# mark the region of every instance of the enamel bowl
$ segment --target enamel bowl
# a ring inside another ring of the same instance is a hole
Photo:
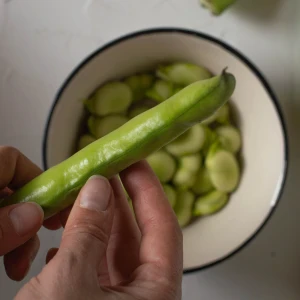
[[[116,79],[153,68],[159,63],[167,61],[185,61],[205,66],[211,71],[216,74],[220,73],[224,67],[228,67],[228,71],[234,74],[238,83],[232,99],[237,115],[238,126],[242,133],[243,144],[242,148],[243,164],[243,171],[240,184],[235,193],[231,195],[229,204],[220,212],[212,216],[202,218],[183,229],[184,243],[184,273],[201,269],[215,264],[224,260],[240,250],[253,239],[268,221],[278,202],[285,182],[287,167],[287,137],[282,115],[279,105],[270,87],[259,71],[242,54],[220,41],[201,33],[179,29],[167,28],[150,30],[138,32],[122,37],[104,46],[85,59],[72,73],[63,84],[53,104],[46,127],[43,146],[43,157],[45,169],[55,165],[67,158],[73,153],[84,113],[82,100],[89,96],[99,85],[108,80]]]

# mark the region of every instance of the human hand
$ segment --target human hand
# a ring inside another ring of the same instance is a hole
[[[43,219],[43,211],[40,206],[34,203],[23,203],[21,204],[13,205],[6,207],[0,209],[0,256],[4,256],[4,265],[8,276],[12,279],[18,281],[23,279],[29,270],[30,266],[38,251],[40,243],[36,234],[42,225]],[[38,175],[42,172],[39,168],[26,157],[17,150],[11,147],[3,146],[0,149],[0,199],[10,194],[15,190],[19,188]]]
[[[158,180],[148,165],[144,162],[140,162],[125,170],[119,175],[133,203],[136,217],[136,221],[132,214],[120,182],[116,177],[109,181],[101,177],[92,177],[82,189],[70,213],[66,218],[65,228],[59,249],[51,249],[47,256],[47,264],[39,275],[35,277],[20,290],[15,299],[59,299],[139,299],[172,300],[181,299],[182,259],[182,234],[176,218]]]

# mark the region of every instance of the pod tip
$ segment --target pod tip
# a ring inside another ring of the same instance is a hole
[[[225,75],[227,72],[228,66],[226,67],[222,70],[222,75]]]

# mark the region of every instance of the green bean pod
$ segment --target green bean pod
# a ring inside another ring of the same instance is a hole
[[[215,15],[220,15],[227,9],[237,1],[235,0],[200,0],[200,2],[203,6],[207,8]]]
[[[22,202],[36,202],[43,208],[46,219],[72,204],[75,200],[81,188],[92,175],[99,174],[109,178],[123,170],[134,163],[147,157],[183,133],[197,123],[209,117],[229,99],[235,89],[235,77],[224,70],[221,75],[191,84],[170,98],[151,109],[135,117],[117,129],[92,143],[57,165],[52,167],[0,202],[0,207]]]

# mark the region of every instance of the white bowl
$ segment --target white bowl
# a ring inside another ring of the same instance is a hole
[[[235,253],[248,243],[262,228],[273,212],[282,191],[286,176],[287,166],[287,137],[282,115],[277,101],[271,89],[259,71],[241,54],[219,40],[200,33],[179,29],[156,29],[138,32],[122,37],[104,46],[85,59],[72,73],[65,82],[59,92],[52,107],[45,131],[43,150],[44,165],[45,169],[55,165],[67,158],[73,153],[74,147],[84,110],[82,100],[91,94],[99,85],[108,80],[121,78],[134,73],[151,69],[161,62],[169,61],[186,61],[206,66],[209,70],[217,74],[225,67],[236,76],[237,84],[232,100],[238,113],[238,125],[241,130],[243,139],[243,146],[242,153],[244,162],[242,178],[237,191],[231,196],[229,204],[220,212],[212,216],[200,219],[183,230],[184,242],[184,271],[189,272],[209,266],[221,261]]]

